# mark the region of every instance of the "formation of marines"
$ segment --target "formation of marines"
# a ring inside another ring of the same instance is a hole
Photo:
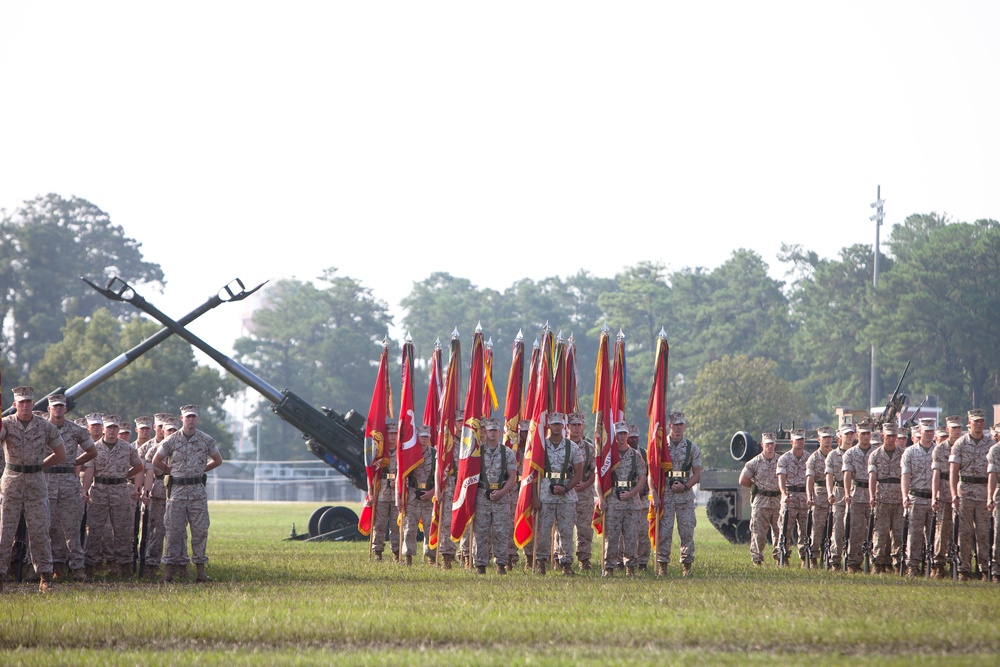
[[[24,385],[13,389],[16,412],[0,422],[4,470],[0,479],[0,591],[11,564],[19,555],[13,553],[21,521],[32,567],[28,580],[38,580],[40,592],[50,591],[54,580],[92,582],[98,574],[127,580],[137,574],[137,563],[142,563],[143,576],[167,582],[187,575],[187,563],[194,562],[197,582],[208,582],[206,548],[209,524],[205,473],[223,463],[214,439],[197,428],[201,410],[196,404],[180,407],[180,418],[167,412],[135,419],[136,440],[131,443],[132,428],[118,414],[92,413],[73,422],[66,418],[67,400],[61,393],[48,396],[48,413],[33,412],[35,389]],[[192,555],[187,555],[187,532],[190,527]],[[23,568],[26,558],[21,553],[18,566]]]
[[[599,548],[602,577],[612,577],[617,570],[628,576],[647,569],[650,550],[650,504],[660,516],[656,557],[656,574],[667,576],[675,522],[680,542],[681,575],[689,576],[694,560],[695,501],[694,490],[702,473],[700,448],[684,436],[686,423],[683,412],[670,413],[668,443],[673,467],[658,498],[648,495],[653,485],[648,469],[647,451],[640,447],[637,426],[623,422],[614,423],[614,442],[620,462],[610,472],[613,488],[607,498],[597,492],[598,452],[593,441],[584,436],[585,414],[549,412],[547,418],[544,471],[539,494],[534,500],[535,538],[524,547],[525,570],[543,576],[551,565],[565,575],[574,575],[574,554],[582,572],[592,570],[595,510],[603,519]],[[398,425],[391,420],[387,424],[387,448],[389,463],[380,470],[382,482],[377,499],[371,541],[373,560],[382,562],[387,533],[394,560],[410,567],[417,553],[417,531],[424,526],[423,561],[451,570],[457,558],[468,569],[482,575],[494,563],[498,574],[504,575],[520,560],[512,535],[520,467],[529,425],[524,419],[518,425],[520,446],[515,450],[501,443],[501,424],[494,418],[481,419],[483,438],[481,445],[482,468],[478,482],[476,512],[470,528],[459,544],[443,538],[435,551],[428,546],[430,503],[435,494],[443,499],[441,534],[449,534],[450,502],[454,492],[455,470],[446,471],[444,488],[437,488],[433,478],[434,454],[426,427],[416,427],[425,462],[408,474],[405,482],[411,493],[402,527],[402,559],[396,510],[400,501],[393,491],[397,467]]]
[[[805,431],[792,431],[790,451],[777,456],[775,433],[762,433],[761,453],[746,463],[740,475],[740,484],[752,490],[750,554],[754,565],[763,565],[768,536],[772,541],[771,556],[781,567],[789,565],[790,545],[794,539],[801,567],[918,577],[1000,581],[1000,564],[996,563],[1000,542],[1000,492],[997,485],[1000,472],[1000,423],[987,431],[983,409],[969,410],[965,424],[960,416],[948,416],[940,429],[933,418],[923,418],[909,430],[890,422],[877,427],[871,420],[841,425],[835,434],[829,426],[817,429],[819,448],[807,457],[804,450]]]

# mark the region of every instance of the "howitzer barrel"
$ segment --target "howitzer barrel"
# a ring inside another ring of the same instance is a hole
[[[747,432],[743,431],[739,431],[731,438],[730,449],[731,455],[734,460],[744,462],[748,461],[761,453],[762,449],[761,445]]]
[[[166,327],[102,366],[86,377],[68,388],[59,387],[35,403],[34,410],[47,411],[49,396],[56,393],[65,394],[67,401],[67,410],[73,410],[76,400],[97,386],[170,337],[174,333]],[[178,325],[185,326],[222,303],[236,299],[223,299],[216,293],[197,308],[178,320]],[[14,408],[12,407],[3,413],[4,417],[14,412]]]
[[[327,408],[321,412],[289,390],[279,391],[248,369],[220,352],[157,309],[118,278],[113,278],[104,290],[87,281],[93,288],[109,299],[128,302],[159,321],[172,332],[203,352],[232,374],[266,398],[272,405],[272,411],[304,434],[309,451],[350,479],[355,486],[363,490],[367,487],[363,447],[363,434],[357,422],[364,422],[352,411],[345,417]]]

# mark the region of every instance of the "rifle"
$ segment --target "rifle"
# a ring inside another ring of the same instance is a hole
[[[789,511],[787,507],[784,508],[781,530],[779,537],[779,566],[787,566],[789,553],[787,548]]]
[[[995,536],[995,519],[992,515],[990,519],[988,556],[987,565],[987,570],[985,574],[986,581],[993,581],[994,579],[992,572],[995,556],[994,550]]]
[[[848,560],[848,556],[850,545],[851,511],[851,507],[849,504],[846,509],[844,535],[843,558],[843,571],[847,572],[848,566],[847,562]]]
[[[807,519],[805,533],[804,547],[805,565],[806,569],[810,569],[813,556],[812,543],[813,521],[813,508],[810,508],[807,514]]]
[[[22,511],[19,521],[15,536],[15,542],[14,546],[15,556],[15,580],[19,583],[23,582],[24,567],[27,557],[27,550],[26,520]]]
[[[900,394],[900,389],[911,362],[908,361],[894,391],[882,413],[874,422],[874,428],[880,428],[885,423],[895,422],[895,418],[907,399],[906,394]]]
[[[87,535],[87,526],[88,512],[89,504],[84,503],[84,510],[81,521],[80,528],[80,538],[81,548],[84,549],[86,548]]]
[[[870,573],[871,567],[871,560],[873,549],[873,535],[875,519],[875,511],[873,508],[869,514],[866,538],[863,542],[861,548],[864,560],[863,566],[866,574]]]
[[[143,506],[142,513],[139,545],[139,550],[138,577],[143,577],[145,572],[148,541],[149,515],[149,507]]]
[[[929,536],[928,540],[925,536],[924,554],[923,558],[925,570],[925,579],[930,577],[933,564],[933,550],[935,542],[937,513],[933,511]]]
[[[916,418],[922,408],[928,397],[926,394],[924,398],[911,414],[909,418],[902,422],[902,426],[906,431],[906,446],[910,446],[914,442],[910,436],[910,429],[918,423]]]
[[[140,499],[136,504],[133,521],[134,530],[132,552],[132,571],[133,575],[137,572],[137,568],[139,557],[139,548],[141,525],[141,513],[142,503]]]
[[[957,580],[958,576],[958,571],[961,560],[959,548],[959,512],[955,509],[953,517],[953,522],[952,539],[948,549],[948,559],[951,564],[953,580]]]
[[[908,541],[909,527],[911,515],[911,510],[906,510],[903,517],[902,536],[901,540],[902,550],[902,555],[899,564],[899,573],[901,577],[906,573],[906,558]]]
[[[833,507],[831,504],[827,517],[822,545],[822,549],[824,565],[828,569],[832,569],[832,535],[834,516]]]

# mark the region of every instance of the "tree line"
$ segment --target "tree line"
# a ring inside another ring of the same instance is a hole
[[[874,290],[872,246],[851,244],[829,259],[801,246],[784,246],[776,259],[785,279],[773,278],[770,265],[755,251],[737,248],[718,268],[686,267],[669,273],[661,262],[640,262],[607,279],[582,270],[572,275],[518,280],[502,290],[477,286],[466,279],[438,271],[416,282],[401,303],[402,315],[396,323],[388,306],[359,281],[330,268],[314,280],[282,280],[268,286],[264,305],[253,314],[251,334],[234,342],[237,359],[275,386],[289,388],[314,404],[343,411],[367,410],[381,339],[400,330],[412,336],[418,360],[429,360],[436,339],[446,347],[454,329],[469,344],[478,322],[494,348],[493,380],[502,406],[514,337],[522,331],[527,352],[545,324],[576,343],[581,408],[589,413],[599,332],[604,325],[626,336],[628,419],[644,427],[656,335],[663,326],[670,342],[670,405],[688,412],[692,434],[705,451],[706,465],[728,466],[728,438],[736,430],[760,431],[790,424],[833,424],[835,406],[868,406],[871,348],[875,346],[879,385],[890,392],[907,360],[913,361],[902,390],[917,399],[934,394],[948,414],[1000,402],[1000,354],[992,319],[1000,310],[1000,224],[993,219],[965,223],[929,214],[910,216],[892,228],[880,257],[880,285]],[[162,282],[162,270],[142,256],[141,246],[90,202],[47,195],[0,217],[0,281],[4,385],[13,377],[51,388],[96,368],[126,349],[123,337],[143,335],[141,327],[156,328],[129,309],[107,303],[80,284],[77,276],[104,268],[136,282]],[[241,387],[216,369],[197,366],[187,344],[170,340],[146,356],[151,368],[158,368],[167,354],[180,371],[161,385],[138,378],[144,367],[135,364],[84,399],[98,405],[117,390],[124,401],[161,400],[172,386],[203,392],[220,429],[226,418],[221,404]],[[261,404],[259,409],[262,458],[309,458],[297,434]],[[428,374],[420,372],[417,409],[422,409]],[[110,263],[100,249],[117,253]]]

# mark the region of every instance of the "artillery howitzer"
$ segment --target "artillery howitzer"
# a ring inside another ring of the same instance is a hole
[[[113,277],[103,289],[87,279],[83,279],[89,286],[110,300],[129,303],[157,320],[169,330],[203,352],[240,380],[258,392],[271,403],[272,411],[301,432],[310,452],[341,473],[359,489],[366,490],[367,484],[363,447],[365,418],[353,410],[344,415],[325,407],[319,410],[289,390],[280,391],[243,366],[212,347],[160,311],[119,278]],[[357,529],[358,517],[350,508],[325,506],[315,511],[310,518],[308,537],[338,540],[364,539]],[[304,539],[298,535],[294,535],[294,539]]]
[[[168,328],[164,328],[104,365],[80,381],[68,388],[61,387],[52,391],[35,403],[34,410],[46,411],[48,405],[48,397],[54,394],[65,394],[67,402],[67,412],[74,408],[76,400],[170,337],[174,333]],[[178,321],[178,325],[185,326],[222,303],[239,301],[246,298],[261,288],[265,282],[247,291],[242,282],[237,278],[200,306],[186,315]],[[12,406],[3,412],[3,417],[13,413],[16,409]],[[238,286],[238,291],[233,290]]]

